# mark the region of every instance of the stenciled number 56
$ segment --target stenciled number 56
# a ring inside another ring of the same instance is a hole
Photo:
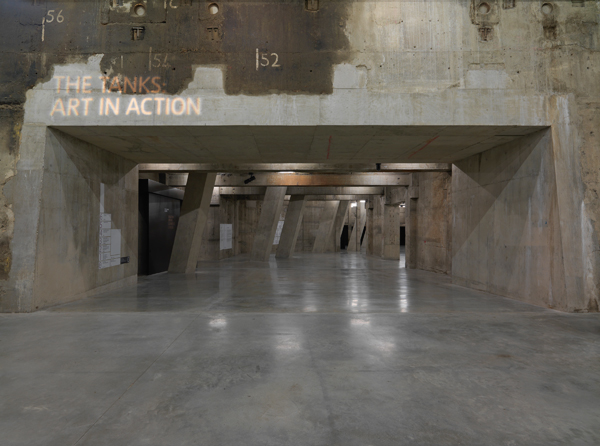
[[[48,10],[45,19],[45,23],[52,23],[55,19],[57,23],[61,23],[64,21],[64,17],[62,14],[62,10],[60,10],[56,16],[57,17],[54,16],[55,10],[51,9],[53,10]]]

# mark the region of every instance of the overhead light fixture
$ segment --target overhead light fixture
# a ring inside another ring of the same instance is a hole
[[[257,179],[256,178],[253,173],[250,172],[249,174],[250,176],[248,179],[244,180],[244,184],[248,184],[253,181]]]
[[[367,201],[365,200],[360,200],[361,203],[365,203]]]
[[[398,206],[401,208],[405,208],[405,203],[402,203]]]
[[[351,205],[352,209],[354,207],[357,207],[357,203],[356,202],[352,202]]]

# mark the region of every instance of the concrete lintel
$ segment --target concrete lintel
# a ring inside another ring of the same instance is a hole
[[[301,195],[316,196],[318,195],[327,196],[345,195],[356,196],[384,195],[384,187],[287,187],[287,195]],[[220,195],[264,195],[268,188],[266,187],[220,187],[218,190]]]
[[[407,196],[407,191],[408,193],[407,187],[385,187],[385,205],[399,205],[406,202]]]
[[[345,201],[343,200],[352,201],[366,201],[369,197],[369,195],[307,195],[307,201]]]
[[[200,250],[200,245],[209,210],[216,173],[198,173],[190,174],[189,184],[186,188],[182,205],[169,267],[169,273],[191,273],[195,271]]]
[[[268,261],[270,256],[280,215],[283,208],[286,192],[286,187],[268,187],[264,198],[252,249],[251,259],[261,261]]]
[[[377,172],[377,165],[373,163],[360,163],[352,164],[336,163],[253,163],[248,164],[224,163],[140,163],[139,168],[140,172],[191,172],[195,171],[216,172],[238,172],[242,173],[255,172],[284,172],[288,171],[299,172],[328,172],[341,173],[364,172]],[[379,172],[403,172],[428,171],[451,171],[452,165],[448,163],[381,163]]]
[[[373,173],[334,174],[330,173],[254,173],[254,179],[250,183],[246,183],[250,177],[248,173],[241,174],[237,173],[217,174],[215,186],[220,187],[241,187],[300,186],[312,187],[347,186],[408,186],[410,182],[410,174],[404,173]],[[173,187],[185,187],[188,173],[171,173],[166,176],[166,185]]]
[[[293,195],[290,198],[280,239],[276,254],[276,258],[288,258],[293,254],[300,229],[304,211],[307,201],[306,196],[298,195]]]

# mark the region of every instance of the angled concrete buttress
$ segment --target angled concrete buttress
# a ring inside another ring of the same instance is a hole
[[[200,245],[207,218],[216,177],[214,173],[190,173],[181,209],[181,215],[179,219],[169,266],[169,273],[191,273],[195,271],[200,250]]]
[[[276,258],[288,258],[293,254],[300,229],[304,210],[306,205],[306,195],[296,195],[290,197],[290,201],[287,210],[285,220],[280,239],[276,254]]]
[[[350,203],[350,200],[341,200],[338,207],[334,222],[334,225],[332,229],[329,237],[330,241],[326,249],[327,252],[338,252],[341,250],[340,246],[340,242],[341,236],[347,216]]]
[[[340,201],[332,201],[330,202],[326,202],[322,212],[316,238],[313,247],[313,253],[324,253],[326,249],[330,234],[332,230]]]
[[[364,203],[358,201],[356,208],[354,208],[356,212],[355,226],[349,236],[349,244],[347,250],[350,252],[355,252],[360,251],[361,239],[364,229],[366,221],[366,211]]]
[[[281,212],[283,208],[287,187],[268,187],[266,191],[259,219],[256,233],[254,239],[251,255],[252,260],[268,261],[270,256],[275,235]]]

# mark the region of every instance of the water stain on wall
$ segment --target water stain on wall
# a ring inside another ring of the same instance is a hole
[[[0,71],[0,102],[23,102],[25,91],[51,75],[52,65],[85,61],[91,54],[105,54],[100,65],[106,76],[122,76],[132,79],[137,76],[161,76],[163,92],[173,94],[183,91],[192,78],[195,65],[223,66],[225,92],[230,95],[245,94],[257,95],[277,93],[331,94],[333,89],[333,66],[344,61],[347,56],[348,40],[344,30],[351,2],[310,2],[319,5],[312,9],[305,0],[248,2],[218,2],[175,0],[146,0],[139,2],[107,0],[68,3],[63,1],[22,0],[1,5],[7,26],[0,30],[3,52],[12,52],[10,60]],[[141,16],[135,11],[135,5],[142,5]]]

